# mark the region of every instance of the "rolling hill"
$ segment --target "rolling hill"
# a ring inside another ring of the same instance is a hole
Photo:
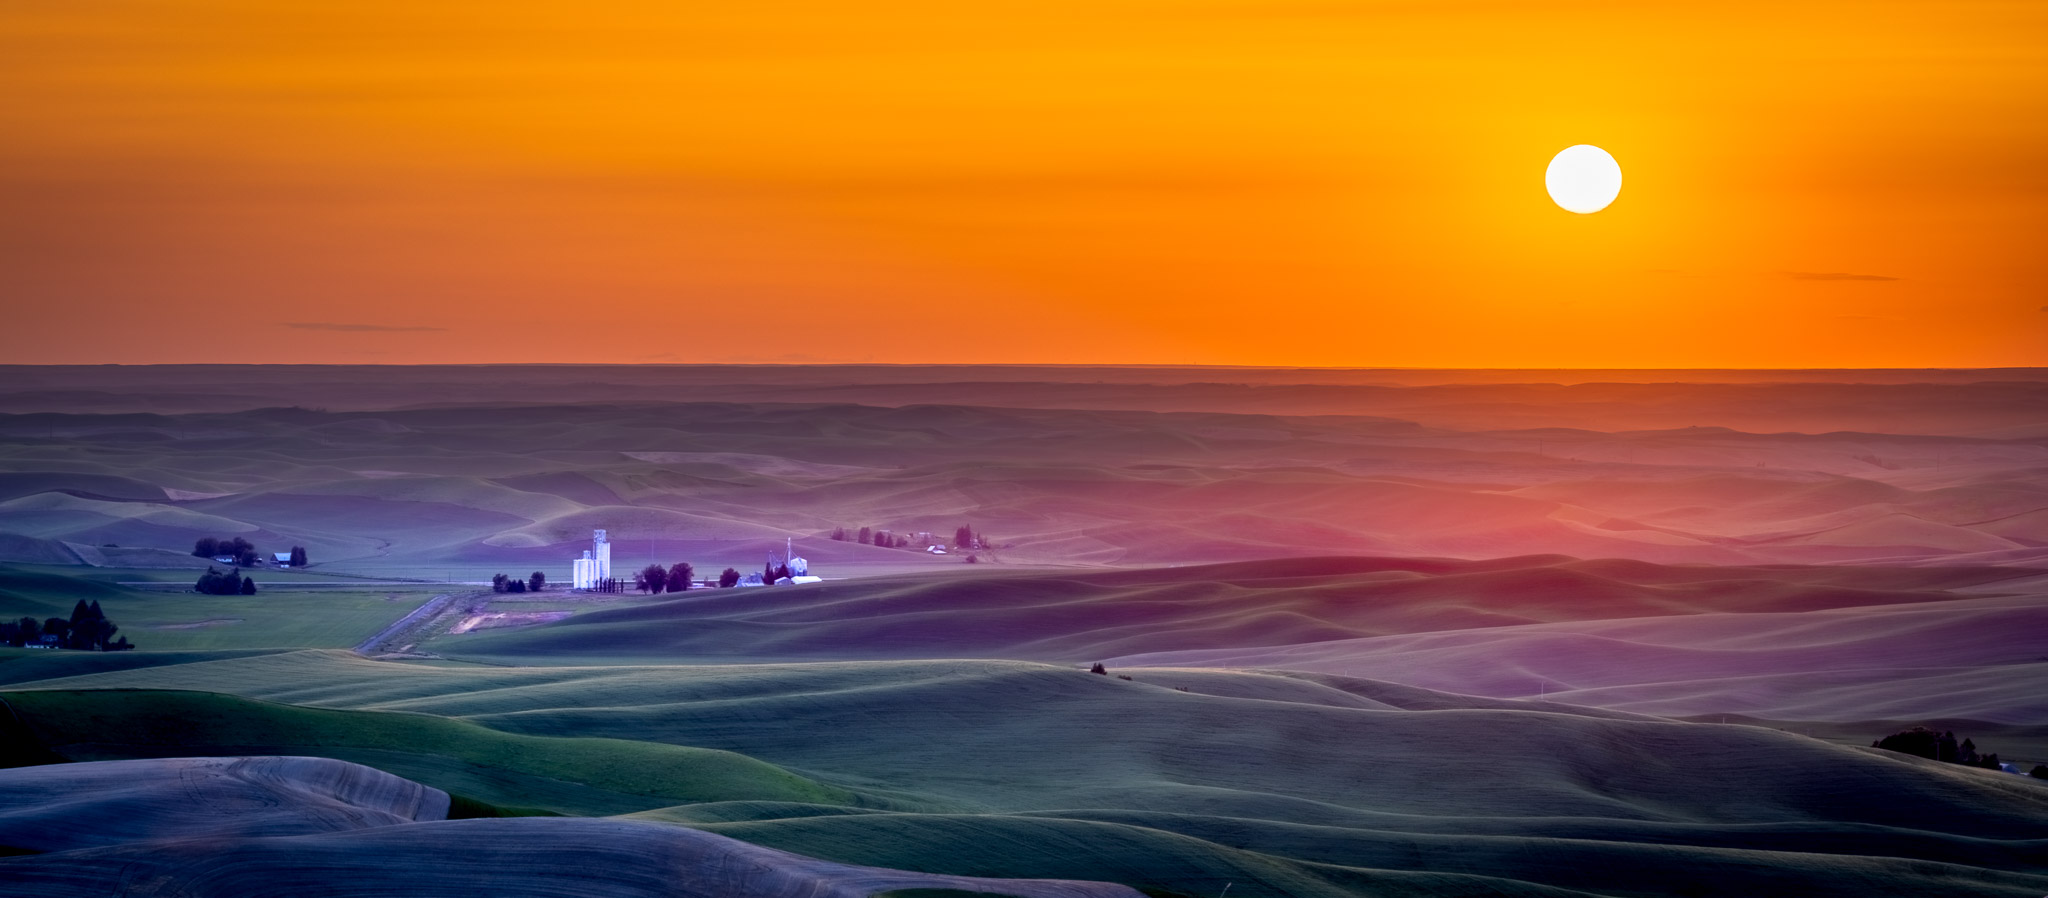
[[[565,896],[663,896],[689,898],[861,898],[885,891],[923,889],[958,895],[996,894],[1025,898],[1141,898],[1135,890],[1106,883],[992,880],[833,864],[686,828],[633,820],[567,819],[449,819],[449,795],[366,767],[322,758],[246,757],[80,763],[0,770],[0,847],[0,876],[7,894],[105,895],[110,887],[125,895],[341,896],[367,894]],[[50,794],[64,795],[62,803],[23,804]]]
[[[332,652],[292,652],[19,683],[11,695],[31,700],[42,691],[169,685],[313,706],[452,718],[505,734],[599,747],[613,740],[737,753],[833,788],[887,798],[890,808],[707,794],[679,803],[649,795],[634,818],[671,821],[833,861],[966,875],[1107,880],[1193,895],[1231,889],[1253,895],[1458,894],[1641,894],[1657,875],[1677,877],[1664,892],[1849,895],[1957,888],[1976,894],[2019,895],[2048,885],[2038,854],[2048,788],[2036,780],[1837,745],[1761,727],[1697,724],[1547,704],[1478,699],[1365,680],[1225,671],[1131,670],[1129,682],[1065,667],[1006,661],[850,662],[679,667],[446,668],[367,661]],[[67,690],[24,716],[61,714]],[[87,729],[150,731],[111,717]],[[260,735],[282,725],[259,714],[246,725]]]
[[[2039,576],[2036,570],[1988,567],[1897,570],[1834,566],[1674,566],[1539,556],[1488,560],[1368,558],[1297,559],[1126,571],[1015,572],[877,577],[788,588],[692,591],[671,599],[593,611],[543,626],[442,638],[432,648],[449,656],[525,664],[882,658],[981,657],[1085,662],[1149,652],[1256,649],[1415,633],[1462,632],[1532,624],[1738,613],[1778,614],[1900,605],[1939,607],[1978,596],[1957,591]]]

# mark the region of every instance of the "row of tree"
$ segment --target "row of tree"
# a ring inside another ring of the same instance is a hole
[[[864,545],[873,545],[885,548],[910,548],[914,545],[908,536],[896,534],[892,530],[863,527],[858,530],[857,536],[850,537],[845,528],[835,528],[830,538],[838,541],[855,541]]]
[[[851,535],[844,527],[836,527],[829,536],[836,541],[854,541],[864,545],[874,545],[887,548],[926,548],[914,543],[908,536],[886,529],[863,527]],[[956,529],[952,543],[953,548],[978,549],[993,547],[985,533],[977,533],[969,526],[964,525]]]
[[[202,594],[217,595],[254,595],[259,590],[252,578],[242,575],[239,568],[226,572],[220,571],[210,566],[208,570],[198,578],[194,586],[194,591]]]
[[[525,580],[514,578],[502,573],[495,574],[492,581],[493,591],[499,593],[513,593],[540,592],[545,588],[547,580],[544,572],[536,570]]]
[[[1964,737],[1959,743],[1953,731],[1937,732],[1924,726],[1916,726],[1872,742],[1873,747],[1917,756],[1938,761],[1996,770],[2002,767],[1996,752],[1985,755],[1979,755],[1973,740]]]
[[[665,568],[659,564],[651,564],[635,573],[634,582],[635,588],[643,592],[658,594],[664,592],[681,592],[695,587],[694,567],[686,562],[679,562]],[[722,571],[717,580],[717,587],[730,588],[737,586],[744,576],[736,569],[728,567]],[[779,565],[770,564],[762,572],[763,582],[773,583],[778,579],[789,577],[790,572],[786,563]]]
[[[692,565],[684,562],[678,562],[666,568],[656,562],[635,573],[635,587],[641,591],[656,594],[664,592],[679,592],[689,589],[693,586],[694,571]]]
[[[126,637],[114,638],[119,628],[105,617],[97,601],[78,600],[69,618],[52,617],[40,622],[32,617],[24,617],[16,621],[0,622],[0,643],[11,646],[48,645],[77,650],[120,651],[134,649]]]
[[[263,560],[255,546],[242,537],[223,539],[213,537],[201,537],[196,541],[191,554],[196,557],[211,559],[226,557],[231,559],[231,563],[244,567],[257,567]],[[302,568],[308,564],[307,552],[304,546],[293,545],[290,550],[289,566]]]
[[[213,537],[201,537],[196,542],[191,554],[196,557],[211,559],[226,557],[235,565],[246,567],[253,567],[260,563],[260,557],[255,546],[243,538],[221,539]]]

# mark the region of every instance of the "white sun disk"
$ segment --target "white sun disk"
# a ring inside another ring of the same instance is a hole
[[[1563,149],[1551,161],[1545,175],[1546,189],[1555,203],[1562,208],[1575,213],[1590,214],[1606,208],[1618,195],[1622,181],[1621,171],[1614,157],[1597,146],[1582,144]]]

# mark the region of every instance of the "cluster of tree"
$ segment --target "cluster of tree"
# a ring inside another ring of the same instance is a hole
[[[1959,741],[1952,731],[1937,732],[1925,727],[1917,726],[1885,737],[1872,743],[1874,747],[1944,762],[1991,769],[2001,769],[1997,753],[1979,755],[1973,740],[1966,738]]]
[[[731,588],[736,586],[743,576],[735,569],[728,567],[721,574],[718,580],[718,584],[720,588]]]
[[[493,591],[499,593],[521,593],[542,591],[546,585],[546,577],[543,571],[534,571],[529,577],[523,580],[500,573],[494,575],[492,582]]]
[[[0,622],[0,643],[11,646],[54,645],[63,648],[82,650],[121,651],[134,649],[125,636],[113,639],[119,627],[106,618],[96,600],[89,603],[81,599],[75,606],[69,618],[52,617],[40,622],[32,617],[24,617],[16,621]]]
[[[202,537],[197,540],[191,554],[196,557],[211,559],[227,557],[232,564],[245,567],[252,567],[260,564],[260,557],[255,547],[244,538],[220,539],[213,537]]]
[[[208,570],[198,578],[194,586],[194,592],[212,595],[253,595],[257,593],[257,587],[252,578],[242,575],[239,568],[224,572],[209,566]]]
[[[907,535],[896,534],[888,529],[861,527],[856,534],[851,535],[843,528],[835,528],[830,537],[836,541],[855,541],[864,545],[872,545],[885,548],[910,548],[913,544]]]
[[[203,537],[197,540],[190,555],[210,559],[226,558],[230,563],[243,567],[258,567],[264,559],[253,544],[240,537],[226,539]],[[304,567],[309,563],[306,548],[295,544],[290,550],[289,567]]]
[[[691,588],[694,584],[694,572],[692,566],[687,563],[679,562],[667,568],[657,563],[651,564],[635,574],[635,586],[642,591],[657,594],[664,592],[680,592]]]
[[[925,546],[913,541],[908,535],[898,534],[888,529],[862,527],[852,534],[842,527],[836,527],[829,536],[836,541],[854,541],[864,545],[873,545],[886,548],[925,548]],[[953,547],[967,549],[980,549],[993,547],[986,534],[974,532],[970,526],[964,525],[956,529],[952,543]]]

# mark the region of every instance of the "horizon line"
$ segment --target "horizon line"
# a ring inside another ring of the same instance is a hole
[[[1418,372],[1445,371],[1496,372],[1551,371],[1597,372],[1776,371],[2048,371],[2048,365],[1961,366],[1957,365],[1886,366],[1499,366],[1349,366],[1171,363],[919,362],[519,362],[150,362],[0,363],[0,370],[19,368],[502,368],[938,368],[1161,369],[1312,371],[1397,371]]]

